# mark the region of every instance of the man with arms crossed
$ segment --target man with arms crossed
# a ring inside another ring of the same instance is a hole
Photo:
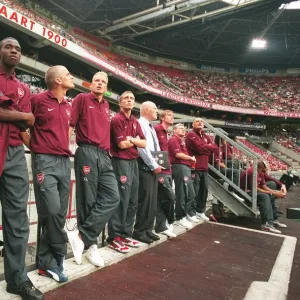
[[[176,237],[176,235],[173,231],[173,225],[175,218],[175,214],[174,210],[175,206],[175,195],[172,186],[171,166],[169,170],[163,170],[158,176],[158,184],[157,207],[156,222],[155,227],[155,231],[158,233],[164,234],[169,237]],[[169,127],[173,125],[174,119],[174,113],[170,110],[164,110],[160,115],[160,124],[155,126],[154,128],[156,132],[160,147],[162,151],[168,151],[168,138],[167,131]]]
[[[146,141],[140,125],[138,121],[132,114],[135,102],[135,98],[132,92],[126,90],[120,97],[119,105],[121,111],[113,117],[111,121],[111,147],[112,163],[118,184],[120,197],[120,204],[113,214],[108,224],[108,234],[109,236],[107,240],[111,248],[122,253],[126,253],[130,251],[129,247],[139,247],[140,243],[132,239],[133,228],[138,204],[138,195],[139,179],[137,158],[139,157],[137,147],[142,148],[146,148]]]
[[[206,205],[208,193],[208,166],[209,158],[213,153],[216,155],[220,152],[216,144],[212,144],[210,137],[203,132],[204,126],[204,122],[201,118],[197,118],[193,121],[192,126],[193,130],[188,133],[186,137],[186,144],[189,155],[193,155],[196,157],[195,172],[194,183],[195,195],[195,201],[196,217],[201,220],[208,221],[209,219],[205,214]]]
[[[159,145],[155,130],[150,122],[157,119],[157,108],[154,102],[146,101],[141,105],[140,112],[141,118],[140,116],[139,122],[147,142],[147,146],[144,148],[138,148],[138,152],[140,157],[138,160],[139,172],[139,182],[138,205],[136,221],[134,228],[133,238],[142,242],[150,244],[152,242],[160,239],[158,235],[154,234],[152,231],[156,214],[157,206],[157,175],[161,172],[162,168],[157,164],[150,151],[160,151]]]
[[[27,213],[27,203],[29,191],[29,178],[23,143],[20,137],[20,127],[23,132],[34,124],[34,117],[31,112],[30,97],[30,90],[18,80],[15,75],[15,69],[20,61],[21,55],[21,48],[19,42],[13,38],[5,38],[0,43],[0,129],[1,127],[0,142],[4,146],[1,150],[0,176],[0,197],[2,208],[3,220],[3,235],[5,247],[4,265],[5,277],[7,284],[6,292],[19,295],[24,299],[40,300],[44,298],[43,294],[35,288],[28,277],[25,263],[25,259],[29,233],[29,225]]]
[[[32,110],[36,121],[30,132],[30,144],[28,145],[32,152],[32,165],[34,189],[39,221],[41,225],[41,232],[38,256],[38,274],[44,276],[50,277],[59,282],[67,282],[68,278],[63,272],[63,262],[64,258],[67,253],[67,246],[68,238],[64,229],[70,194],[70,182],[71,172],[69,142],[69,124],[71,113],[71,106],[65,98],[66,92],[70,89],[74,88],[73,77],[64,66],[53,66],[46,71],[45,80],[48,90],[44,92],[32,96]]]
[[[69,234],[69,239],[77,264],[82,264],[82,254],[85,247],[87,250],[86,257],[90,262],[96,266],[104,266],[104,261],[98,250],[97,244],[97,240],[106,223],[109,221],[114,211],[118,206],[120,202],[117,183],[108,152],[110,148],[110,112],[108,103],[104,98],[104,94],[107,90],[108,78],[107,74],[103,72],[98,72],[93,76],[90,88],[92,93],[82,93],[76,96],[73,102],[70,126],[71,126],[70,135],[75,127],[76,137],[76,141],[78,145],[75,155],[76,197],[76,203],[78,227],[79,232],[76,231]]]

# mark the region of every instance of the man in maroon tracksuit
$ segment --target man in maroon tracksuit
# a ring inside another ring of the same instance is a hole
[[[174,126],[173,130],[174,134],[169,140],[168,144],[168,148],[170,157],[170,161],[172,165],[172,176],[174,180],[175,184],[176,203],[175,208],[175,215],[177,222],[177,224],[188,229],[192,228],[193,224],[189,221],[192,221],[196,223],[199,222],[195,215],[193,215],[193,207],[195,199],[195,194],[193,184],[191,177],[191,163],[195,163],[196,160],[194,156],[190,156],[187,151],[185,143],[183,139],[185,135],[185,129],[184,125],[179,123]]]
[[[141,244],[137,241],[132,239],[133,229],[135,219],[138,206],[139,173],[137,160],[139,156],[137,147],[146,148],[146,140],[138,120],[133,116],[132,112],[135,102],[135,98],[132,92],[126,90],[120,97],[119,103],[120,107],[120,112],[113,117],[111,121],[111,147],[110,151],[112,156],[112,165],[117,179],[120,197],[120,203],[108,223],[108,242],[111,248],[122,253],[126,253],[130,251],[129,247],[137,248]]]
[[[102,72],[97,72],[92,79],[91,88],[91,93],[81,93],[74,98],[72,106],[72,111],[70,123],[70,135],[75,127],[76,134],[76,142],[79,146],[76,151],[74,162],[76,182],[76,206],[78,226],[78,230],[69,234],[69,239],[77,264],[82,264],[82,254],[85,247],[87,250],[86,257],[94,266],[104,266],[104,261],[98,250],[97,244],[97,240],[106,223],[107,223],[120,203],[120,199],[118,190],[118,186],[109,155],[110,143],[110,111],[108,102],[104,98],[108,83],[108,77],[106,73]]]
[[[48,89],[47,91],[37,94],[32,97],[32,111],[36,119],[36,121],[30,132],[30,144],[28,145],[32,152],[32,166],[34,189],[39,220],[42,229],[38,254],[38,274],[44,276],[50,277],[59,282],[64,282],[68,281],[68,277],[63,273],[63,262],[64,258],[67,253],[67,246],[68,238],[64,229],[70,194],[71,164],[69,159],[71,152],[69,149],[69,123],[71,115],[71,106],[65,98],[66,92],[74,87],[73,77],[67,69],[63,66],[52,66],[46,73],[45,79]]]
[[[27,206],[29,187],[29,178],[23,143],[20,128],[23,132],[33,125],[35,120],[31,111],[30,96],[30,90],[16,78],[15,69],[19,63],[21,58],[21,47],[18,41],[13,38],[9,37],[0,41],[0,144],[1,148],[0,161],[0,189],[2,210],[3,234],[5,249],[4,263],[5,279],[7,283],[6,292],[19,295],[24,299],[39,300],[45,299],[43,295],[38,289],[36,289],[28,277],[25,262],[26,253],[29,234],[29,225],[27,213]]]
[[[213,153],[217,155],[219,152],[217,145],[212,143],[210,137],[203,132],[204,125],[204,121],[200,118],[196,118],[192,124],[193,130],[188,133],[185,140],[187,149],[190,155],[195,156],[196,160],[195,171],[194,185],[195,195],[196,193],[195,202],[196,216],[200,219],[207,221],[210,219],[205,215],[206,204],[208,192],[208,166],[209,158]]]
[[[157,207],[155,230],[158,233],[164,234],[170,237],[176,237],[176,234],[172,230],[173,225],[175,218],[175,214],[174,210],[175,206],[175,195],[172,187],[172,183],[171,168],[168,170],[164,170],[157,176],[158,182]],[[161,113],[160,118],[161,123],[155,126],[154,128],[156,132],[159,143],[160,149],[163,151],[168,151],[168,134],[167,129],[173,124],[174,120],[174,113],[170,110],[166,110]]]

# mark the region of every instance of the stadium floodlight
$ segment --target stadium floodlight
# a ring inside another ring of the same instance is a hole
[[[253,39],[251,44],[251,48],[256,49],[265,49],[267,46],[267,41],[262,39]]]

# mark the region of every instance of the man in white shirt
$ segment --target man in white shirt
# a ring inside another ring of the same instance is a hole
[[[159,144],[155,130],[150,122],[157,119],[157,108],[154,102],[146,101],[141,105],[140,112],[141,118],[140,116],[139,122],[147,142],[147,146],[144,148],[137,148],[140,158],[138,159],[139,173],[139,186],[138,207],[136,217],[136,221],[134,229],[133,238],[142,242],[150,244],[152,242],[160,239],[158,235],[154,234],[152,231],[156,214],[157,206],[157,177],[156,175],[160,173],[162,169],[157,163],[153,157],[150,151],[160,151]]]

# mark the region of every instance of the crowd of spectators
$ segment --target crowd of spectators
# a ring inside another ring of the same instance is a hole
[[[239,75],[231,74],[214,73],[199,71],[183,71],[138,61],[131,58],[127,58],[120,55],[102,51],[102,55],[109,61],[120,68],[148,84],[161,89],[170,91],[179,95],[206,102],[238,107],[269,110],[295,112],[300,111],[300,97],[297,93],[298,87],[298,78],[292,77],[279,78],[257,77],[250,76],[244,77]],[[267,89],[264,91],[263,86]]]
[[[241,76],[235,75],[216,73],[212,73],[200,71],[182,71],[169,68],[144,63],[144,65],[148,67],[158,80],[160,80],[177,94],[200,100],[206,102],[232,106],[238,106],[252,108],[261,108],[265,109],[267,107],[266,100],[258,94],[256,90],[244,81]]]
[[[277,137],[276,141],[283,146],[297,153],[298,154],[300,154],[300,146],[295,138],[288,137],[284,135],[282,136],[277,136]]]
[[[259,77],[250,76],[245,79],[253,86],[269,99],[268,105],[273,109],[277,110],[282,111],[288,110],[294,112],[299,112],[300,108],[300,103],[299,88],[300,86],[298,77],[267,77],[265,76]]]
[[[289,149],[297,153],[298,154],[300,154],[300,131],[297,127],[293,126],[284,126],[284,128],[281,128],[281,126],[276,126],[269,130],[268,131],[268,135],[272,137],[276,142]]]
[[[182,71],[174,69],[141,62],[110,52],[98,48],[92,44],[73,36],[72,33],[58,24],[54,24],[53,21],[43,16],[41,16],[26,8],[15,0],[0,0],[4,4],[9,6],[15,10],[68,39],[95,55],[101,58],[122,70],[143,81],[147,84],[180,95],[207,102],[239,107],[276,110],[282,112],[287,111],[292,112],[296,112],[300,110],[300,97],[298,93],[299,85],[299,81],[297,77],[270,77],[242,76],[231,74],[214,73],[199,71]]]
[[[274,156],[268,151],[262,149],[253,144],[249,141],[245,139],[240,139],[238,140],[244,144],[244,145],[253,150],[253,151],[261,156],[263,160],[267,161],[269,166],[270,170],[273,171],[287,170],[289,166],[284,162]]]

